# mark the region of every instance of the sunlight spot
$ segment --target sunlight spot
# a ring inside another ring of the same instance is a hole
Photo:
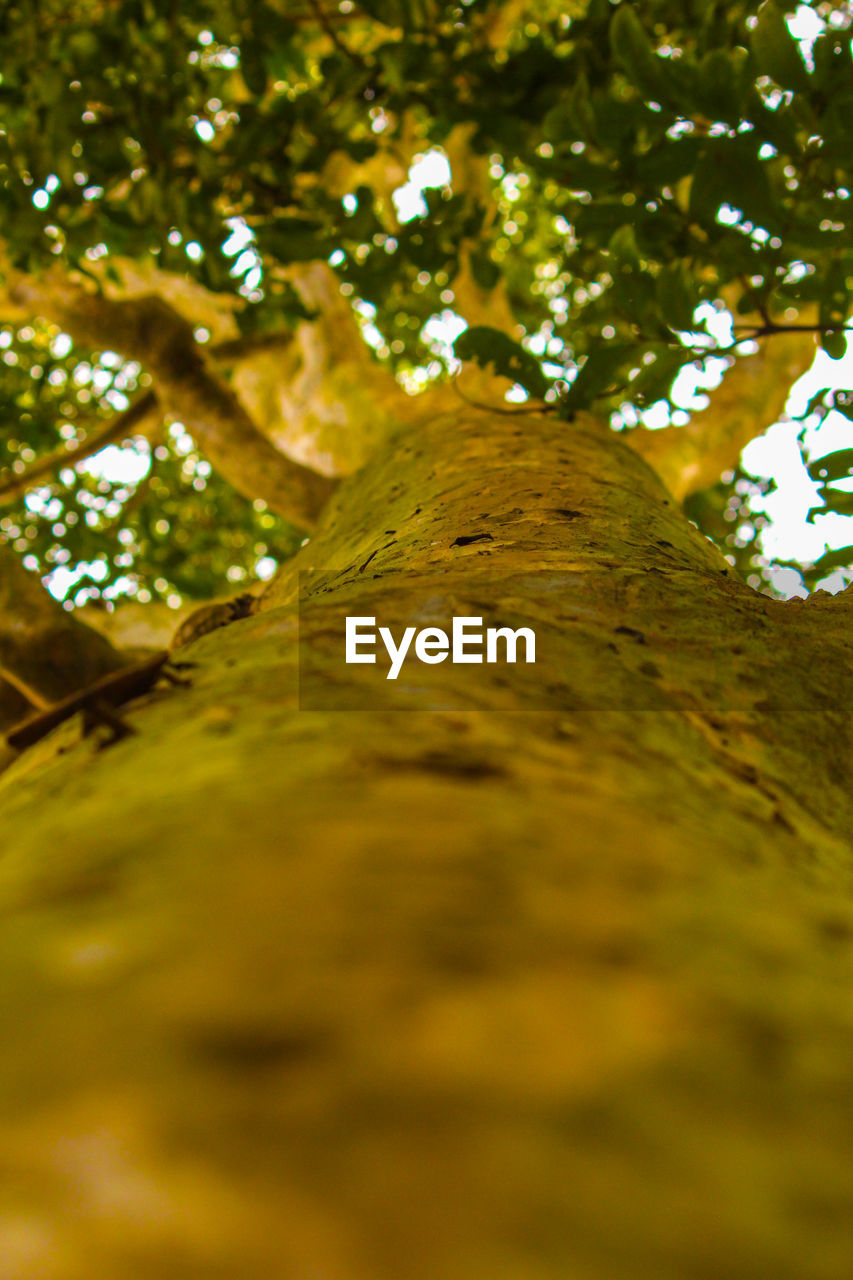
[[[449,186],[451,181],[451,170],[447,158],[441,150],[433,149],[428,152],[417,156],[408,171],[408,181],[391,194],[400,222],[407,222],[418,216],[424,216],[427,212],[427,206],[422,194],[424,190]]]
[[[110,445],[79,464],[79,469],[96,478],[105,480],[112,484],[138,484],[148,473],[151,463],[150,449],[147,442],[141,440],[132,447],[122,448],[116,445]]]
[[[238,254],[254,242],[254,233],[241,217],[233,217],[226,220],[226,224],[229,228],[231,233],[222,246],[222,252],[229,257]]]
[[[254,572],[256,577],[263,581],[269,580],[273,575],[277,567],[277,562],[272,556],[264,556],[257,560],[254,567]]]

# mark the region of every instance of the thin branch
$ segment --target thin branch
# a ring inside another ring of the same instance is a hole
[[[259,352],[286,346],[292,343],[294,334],[290,331],[277,331],[268,333],[224,340],[206,347],[207,354],[218,362],[225,363],[250,356]]]
[[[158,402],[155,392],[148,390],[128,408],[72,448],[59,450],[38,459],[22,472],[0,485],[0,505],[10,502],[23,492],[31,488],[41,478],[52,474],[61,468],[74,466],[98,452],[108,444],[124,439],[158,408]]]
[[[846,332],[853,333],[853,326],[849,326],[843,323],[834,325],[782,324],[771,321],[761,326],[732,325],[734,331],[747,331],[752,338],[771,336],[778,333],[800,332],[821,333],[835,333]]]
[[[31,707],[43,710],[50,706],[51,702],[7,666],[0,664],[0,678],[24,698]]]
[[[0,483],[0,505],[6,504],[34,486],[38,481],[65,467],[73,467],[92,456],[108,445],[124,439],[134,431],[138,432],[146,417],[155,413],[160,406],[155,392],[149,390],[127,409],[95,430],[72,448],[63,448],[38,459],[23,471],[8,481]],[[213,358],[224,363],[256,352],[286,345],[292,341],[291,333],[281,332],[228,340],[211,346],[208,351]]]
[[[354,51],[343,41],[335,30],[320,0],[309,0],[310,6],[321,27],[335,48],[362,70],[369,70],[368,65],[362,57]]]

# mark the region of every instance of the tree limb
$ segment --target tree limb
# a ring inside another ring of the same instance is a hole
[[[35,706],[40,707],[59,700],[89,683],[126,665],[127,659],[104,637],[62,607],[43,586],[38,575],[25,569],[11,547],[0,544],[0,677]]]
[[[90,347],[115,350],[140,362],[150,371],[158,397],[184,424],[216,470],[247,498],[264,500],[270,508],[303,528],[313,525],[335,486],[334,481],[284,456],[258,428],[238,398],[208,364],[204,352],[194,338],[192,325],[158,295],[144,295],[126,300],[115,300],[88,292],[57,271],[39,278],[10,271],[7,275],[7,290],[12,301],[61,324],[66,333]]]
[[[85,438],[71,448],[64,448],[39,458],[24,470],[0,484],[0,505],[10,502],[42,480],[64,467],[73,467],[92,456],[108,445],[125,439],[133,432],[146,435],[163,419],[156,393],[149,389],[126,410],[103,424],[98,423]],[[254,337],[239,338],[222,342],[210,347],[209,353],[218,363],[242,359],[260,350],[279,349],[293,341],[290,333],[273,333]]]
[[[675,497],[681,500],[716,483],[723,472],[737,466],[741,452],[749,442],[781,417],[792,385],[811,365],[816,349],[813,331],[807,329],[774,333],[754,354],[740,357],[726,373],[720,385],[709,392],[710,405],[692,416],[689,424],[656,430],[636,429],[626,436],[627,441],[656,470]]]
[[[109,444],[124,439],[133,431],[139,431],[146,419],[152,418],[152,427],[159,419],[153,418],[159,407],[156,394],[149,390],[134,402],[129,408],[95,429],[83,440],[70,449],[61,449],[39,458],[23,471],[0,484],[0,505],[10,502],[41,480],[62,468],[76,465],[98,452]]]

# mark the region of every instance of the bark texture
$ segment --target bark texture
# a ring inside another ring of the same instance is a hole
[[[320,531],[264,598],[262,611],[181,651],[197,663],[191,688],[151,694],[128,713],[139,734],[102,753],[68,724],[8,767],[0,779],[3,1154],[0,1274],[22,1280],[323,1277],[327,1280],[764,1280],[836,1280],[852,1270],[853,1144],[853,915],[850,830],[850,607],[843,597],[776,603],[740,584],[635,453],[596,424],[467,412],[399,433],[371,465],[342,485]],[[343,701],[371,672],[342,666],[329,641],[332,609],[377,616],[395,628],[451,601],[454,612],[536,626],[544,664],[484,669],[466,711],[449,667],[376,684],[373,711],[299,711],[296,632]],[[303,582],[302,618],[295,607],[299,569],[331,571]]]

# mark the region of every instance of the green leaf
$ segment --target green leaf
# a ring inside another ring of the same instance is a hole
[[[849,389],[842,389],[835,391],[832,403],[834,409],[849,418],[853,419],[853,390]]]
[[[757,75],[766,74],[782,87],[802,92],[810,89],[810,79],[799,53],[798,47],[788,28],[783,12],[770,0],[765,0],[758,10],[757,23],[750,34],[750,46],[755,60]]]
[[[618,228],[611,236],[608,247],[620,266],[635,268],[642,266],[634,228],[629,222]]]
[[[654,361],[642,367],[640,372],[630,383],[626,396],[632,403],[649,404],[668,396],[674,379],[681,368],[692,361],[691,353],[680,346],[663,349],[657,348],[654,353],[656,357]]]
[[[485,248],[478,248],[471,252],[469,259],[473,278],[480,288],[490,291],[497,285],[501,277],[500,267],[494,262]]]
[[[266,90],[268,75],[259,43],[246,41],[241,48],[240,57],[240,67],[246,86],[255,97],[262,97]]]
[[[853,566],[853,544],[843,547],[830,550],[823,554],[806,572],[807,580],[810,585],[834,570],[840,568],[847,568]]]
[[[578,374],[563,398],[562,407],[569,412],[589,408],[598,396],[619,389],[624,380],[623,364],[628,356],[639,359],[642,349],[638,344],[631,342],[607,341],[594,348],[587,356]]]
[[[819,490],[820,494],[826,505],[823,507],[813,508],[809,511],[807,519],[811,520],[813,514],[822,514],[831,513],[845,515],[853,515],[853,492],[837,489],[824,484]]]
[[[571,118],[580,137],[587,142],[596,142],[596,128],[595,115],[591,102],[591,89],[586,73],[582,71],[575,81],[569,97],[569,110]]]
[[[820,335],[820,345],[833,360],[840,360],[845,356],[847,351],[847,333],[836,331],[834,332],[824,333]]]
[[[812,480],[819,481],[829,481],[848,478],[853,472],[853,448],[838,451],[815,460],[811,460],[807,465],[807,471]]]
[[[661,312],[667,323],[675,330],[689,330],[693,324],[693,314],[698,301],[690,283],[690,278],[685,264],[679,261],[663,268],[658,275],[656,282],[656,292]]]
[[[746,134],[734,138],[716,138],[708,140],[705,151],[696,165],[689,197],[689,209],[691,216],[706,227],[717,223],[717,212],[724,202],[741,209],[746,219],[775,235],[782,229],[783,216],[775,200],[765,164],[758,156],[755,142]]]
[[[318,227],[305,219],[282,217],[270,226],[259,229],[257,239],[259,247],[282,263],[298,261],[310,261],[324,255],[325,245]]]
[[[643,92],[655,97],[664,96],[665,84],[659,60],[655,54],[644,28],[631,4],[621,4],[611,19],[609,34],[611,49],[615,58],[622,66],[631,81]]]
[[[715,48],[707,53],[698,66],[694,91],[697,101],[703,112],[711,118],[735,122],[740,118],[742,102],[748,83],[745,65],[747,58],[746,51],[741,49],[727,50]]]
[[[475,326],[464,331],[454,343],[454,355],[461,361],[472,360],[484,368],[492,367],[497,374],[523,386],[530,394],[538,398],[544,397],[549,385],[536,358],[503,332],[486,326]]]

